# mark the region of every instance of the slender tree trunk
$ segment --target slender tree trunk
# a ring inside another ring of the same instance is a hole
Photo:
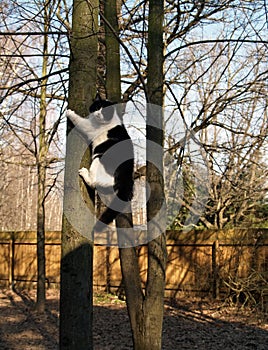
[[[41,83],[40,111],[39,118],[39,149],[37,163],[38,190],[37,211],[37,265],[38,269],[37,286],[37,293],[36,310],[41,313],[45,310],[46,291],[45,282],[46,277],[45,250],[45,208],[46,186],[46,160],[48,152],[48,147],[46,137],[46,126],[47,104],[46,100],[47,90],[47,78],[44,78]],[[47,77],[48,55],[48,35],[44,34],[43,53],[42,73],[42,77]],[[48,32],[49,24],[49,1],[46,1],[44,9],[44,33]]]
[[[106,86],[107,96],[111,101],[115,101],[120,102],[121,98],[121,91],[120,58],[120,54],[119,43],[115,35],[119,35],[118,16],[118,0],[109,0],[104,2],[104,15],[109,24],[113,27],[114,32],[113,33],[107,24],[105,26],[105,33],[106,55]]]
[[[148,252],[148,259],[147,282],[144,295],[142,291],[138,271],[138,263],[135,248],[125,250],[121,251],[121,256],[122,271],[124,278],[129,314],[130,316],[135,350],[160,350],[162,343],[162,330],[164,301],[165,279],[166,255],[166,241],[165,232],[161,234],[159,227],[165,228],[164,223],[159,222],[162,218],[157,216],[161,209],[165,201],[163,175],[163,165],[162,152],[155,152],[154,143],[160,147],[156,148],[162,150],[163,142],[163,118],[162,114],[163,96],[163,28],[164,5],[162,0],[150,0],[149,7],[148,48],[148,67],[147,88],[149,103],[160,106],[156,108],[148,104],[147,113],[147,143],[146,147],[147,157],[147,173],[146,171],[147,182],[150,186],[150,196],[147,203]]]
[[[64,207],[62,237],[61,284],[60,311],[60,349],[93,349],[92,334],[92,290],[93,246],[92,237],[89,239],[95,222],[81,204],[81,196],[91,212],[94,213],[94,195],[88,193],[82,181],[78,179],[78,168],[82,166],[89,167],[90,153],[86,153],[81,161],[83,145],[79,135],[70,134],[72,126],[68,122],[68,133],[66,149],[65,174]],[[96,93],[97,52],[98,48],[97,36],[98,26],[98,0],[73,0],[73,22],[71,42],[71,51],[68,106],[82,116],[87,116],[89,112],[89,107]],[[72,185],[79,181],[80,190],[74,191]],[[80,231],[81,226],[86,233]]]
[[[161,208],[164,201],[164,186],[162,174],[162,154],[156,154],[156,164],[160,164],[160,169],[155,167],[152,163],[148,162],[147,176],[151,187],[151,195],[148,204],[148,234],[153,237],[160,236],[148,243],[148,276],[145,294],[142,289],[137,253],[136,248],[119,248],[120,260],[128,310],[132,332],[134,348],[136,350],[148,350],[161,349],[162,329],[166,255],[165,234],[159,235],[156,231],[160,228],[154,218]],[[157,110],[157,114],[150,114],[152,109],[148,108],[148,123],[152,122],[156,127],[147,129],[147,136],[152,142],[156,142],[160,147],[163,145],[162,118],[161,108],[163,100],[163,2],[155,0],[150,2],[148,52],[148,90],[150,102],[160,106]],[[115,36],[118,32],[118,24],[116,20],[116,0],[106,0],[105,5],[105,19],[113,28],[113,36],[106,24],[106,55],[107,73],[106,80],[107,94],[110,99],[118,100],[121,96],[120,83],[120,69],[119,46]],[[124,227],[128,229],[132,227],[132,216],[123,214],[117,217],[117,226]],[[147,146],[148,158],[152,159],[153,150],[149,144]]]
[[[143,324],[142,320],[143,316],[142,309],[144,298],[143,292],[141,287],[141,283],[138,259],[135,246],[130,248],[119,248],[120,261],[124,287],[126,295],[127,306],[132,333],[134,348],[137,349],[138,340],[140,337],[140,330]],[[115,101],[120,101],[121,95],[120,54],[120,50],[119,43],[115,35],[119,35],[118,16],[118,0],[107,0],[105,3],[104,14],[106,23],[105,28],[106,58],[106,89],[108,98]],[[132,228],[132,213],[128,214],[121,214],[117,216],[116,223],[117,227],[120,227],[120,231],[123,236],[122,229],[124,227],[128,230]],[[118,234],[118,240],[120,245],[120,237]],[[111,30],[110,26],[112,26],[113,32]]]
[[[46,293],[45,281],[46,275],[45,271],[46,267],[45,260],[45,201],[44,203],[45,191],[46,171],[43,164],[38,164],[38,199],[37,203],[38,208],[37,209],[37,292],[36,309],[39,313],[43,313],[45,309]]]

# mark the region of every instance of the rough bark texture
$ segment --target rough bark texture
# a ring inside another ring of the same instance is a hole
[[[153,144],[158,145],[161,150],[163,146],[163,117],[162,113],[163,99],[163,30],[164,8],[163,0],[150,0],[149,5],[148,44],[148,68],[147,85],[148,99],[151,104],[160,106],[156,108],[149,105],[147,109],[147,143],[146,147],[147,157],[147,182],[151,188],[150,196],[147,203],[147,226],[149,238],[152,237],[148,244],[148,273],[146,291],[146,301],[144,307],[145,318],[144,321],[144,335],[145,341],[143,349],[148,349],[152,350],[161,349],[162,337],[162,332],[165,278],[166,256],[166,239],[164,231],[160,228],[164,226],[161,220],[165,221],[165,217],[156,217],[165,201],[163,173],[163,163],[162,152],[155,152]]]
[[[82,144],[81,138],[77,134],[77,137],[67,138],[65,180],[64,207],[72,208],[74,213],[72,224],[68,220],[68,216],[63,215],[62,245],[61,280],[60,319],[60,349],[92,349],[92,268],[93,246],[90,240],[81,235],[74,226],[81,227],[88,227],[89,238],[94,224],[90,216],[81,212],[81,193],[89,208],[94,212],[93,200],[88,193],[82,181],[80,179],[80,191],[72,191],[70,185],[74,178],[78,180],[77,163],[80,159]],[[68,101],[69,107],[82,116],[88,115],[88,110],[96,91],[97,30],[98,20],[98,1],[94,0],[90,2],[83,0],[73,0],[73,22],[71,42],[71,49],[69,95]],[[90,155],[87,151],[80,165],[89,167]],[[71,125],[68,123],[68,131],[71,132]]]

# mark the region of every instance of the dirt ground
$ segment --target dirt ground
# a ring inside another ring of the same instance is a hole
[[[268,350],[268,323],[258,313],[247,310],[240,311],[236,309],[224,306],[218,302],[210,302],[203,300],[189,300],[185,298],[166,303],[163,333],[163,350],[189,349],[212,350],[244,350],[249,349]],[[49,290],[47,294],[48,300],[46,313],[40,317],[33,309],[35,297],[35,291],[15,293],[9,290],[0,290],[0,349],[13,350],[21,349],[28,350],[58,349],[59,301],[59,292],[54,290]],[[98,295],[94,297],[94,350],[123,350],[132,349],[131,335],[125,303],[118,300],[117,297]]]

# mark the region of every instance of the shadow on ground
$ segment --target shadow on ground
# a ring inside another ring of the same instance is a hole
[[[251,349],[264,350],[268,349],[268,325],[249,314],[245,312],[237,314],[234,310],[221,309],[214,303],[192,302],[184,300],[181,300],[166,304],[163,334],[163,350],[177,349],[224,350],[244,350]],[[34,310],[34,291],[17,293],[9,291],[0,291],[0,349],[13,350],[21,349],[30,350],[43,350],[58,349],[59,297],[58,291],[48,291],[47,309],[44,315],[38,315]],[[118,303],[107,302],[94,306],[94,350],[123,350],[132,349],[131,335],[125,303]]]

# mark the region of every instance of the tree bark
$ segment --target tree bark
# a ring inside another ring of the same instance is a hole
[[[163,115],[162,111],[163,101],[163,64],[164,60],[163,51],[163,34],[164,4],[163,0],[150,0],[149,5],[148,44],[148,68],[147,85],[148,99],[146,136],[147,170],[146,174],[147,182],[150,187],[150,193],[147,197],[147,212],[148,248],[148,270],[146,290],[146,301],[144,307],[145,318],[144,333],[145,342],[144,349],[161,349],[162,339],[162,329],[164,302],[166,255],[165,218],[165,212],[158,215],[165,204],[164,184],[163,173],[163,155],[161,150],[163,149]],[[158,152],[155,151],[155,145],[157,145]]]
[[[60,349],[93,349],[92,334],[92,293],[93,245],[91,233],[94,225],[93,217],[84,213],[80,195],[94,214],[94,194],[89,194],[86,187],[81,180],[78,180],[78,169],[79,165],[88,167],[90,160],[90,152],[86,152],[82,160],[77,158],[81,157],[83,147],[81,139],[78,135],[70,137],[71,126],[68,121],[68,133],[66,149],[64,201],[64,206],[62,238],[61,283],[60,312]],[[96,93],[97,50],[98,10],[98,0],[93,0],[89,2],[85,0],[73,0],[73,24],[72,28],[69,91],[68,106],[82,116],[87,116],[89,112],[89,107]],[[79,181],[80,191],[72,191],[73,181]],[[89,236],[80,233],[78,227],[83,227]],[[67,211],[67,210],[73,210],[71,223]]]
[[[121,267],[126,296],[127,305],[135,350],[161,350],[164,293],[165,279],[166,249],[165,244],[165,234],[159,235],[159,225],[154,219],[161,208],[164,201],[164,186],[162,174],[162,154],[155,154],[157,163],[161,169],[155,167],[152,163],[148,162],[147,174],[151,188],[151,194],[148,204],[148,235],[153,237],[160,236],[148,243],[148,276],[145,294],[142,289],[137,253],[136,248],[119,248]],[[148,90],[151,103],[159,105],[157,116],[151,114],[150,108],[148,108],[148,122],[151,122],[150,118],[154,118],[153,125],[157,122],[157,128],[148,128],[147,135],[150,141],[155,142],[161,147],[163,143],[162,122],[163,82],[163,1],[150,1],[148,49]],[[115,37],[118,33],[118,24],[116,20],[116,0],[105,1],[105,20],[113,26],[113,37],[106,24],[106,62],[107,66],[106,87],[108,98],[116,100],[121,97],[120,82],[119,44]],[[131,215],[122,214],[117,217],[116,223],[120,230],[120,235],[123,235],[122,228],[131,229],[132,225],[132,219]],[[152,159],[154,151],[148,143],[147,148],[148,158]],[[120,236],[118,239],[120,245]]]
[[[113,101],[120,102],[121,98],[121,86],[120,63],[120,48],[119,43],[116,37],[119,35],[118,14],[118,0],[109,0],[104,2],[104,15],[107,21],[113,28],[114,32],[113,33],[107,24],[105,26],[105,33],[106,55],[106,84],[107,98]]]
[[[139,342],[141,325],[143,324],[142,319],[142,308],[144,297],[141,285],[140,273],[139,268],[138,259],[135,247],[127,248],[119,248],[119,252],[121,268],[123,279],[123,285],[125,290],[127,306],[132,333],[134,348],[136,349]],[[113,101],[120,101],[121,97],[121,91],[120,56],[120,48],[119,43],[115,35],[119,35],[118,16],[118,0],[105,0],[104,14],[106,23],[105,28],[106,58],[106,85],[107,97]],[[118,242],[120,247],[120,239],[123,238],[125,240],[128,235],[124,236],[123,229],[129,230],[133,227],[132,220],[132,213],[127,214],[119,214],[116,219],[116,226],[120,228],[120,235],[118,232]],[[113,33],[107,24],[107,23],[113,27]]]
[[[45,311],[46,291],[46,285],[45,287],[46,277],[45,244],[45,208],[46,186],[46,162],[48,151],[48,146],[46,138],[46,125],[47,105],[46,101],[47,89],[47,85],[48,77],[47,79],[48,56],[48,35],[44,34],[43,52],[42,73],[42,77],[46,77],[41,82],[40,106],[39,121],[39,148],[37,162],[37,179],[38,183],[37,206],[37,292],[36,309],[39,313],[43,313]],[[49,26],[49,1],[46,1],[44,8],[44,32],[47,33]]]

